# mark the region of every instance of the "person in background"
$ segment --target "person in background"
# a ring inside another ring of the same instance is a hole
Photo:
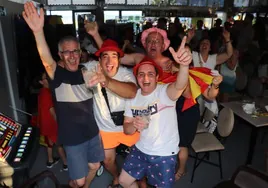
[[[82,48],[81,50],[81,54],[80,63],[85,63],[89,61],[89,55],[86,49]]]
[[[58,142],[62,144],[65,150],[67,156],[68,170],[71,181],[69,182],[69,186],[75,188],[81,187],[88,188],[96,174],[96,173],[100,166],[100,162],[104,160],[104,152],[98,128],[93,113],[93,103],[92,92],[89,92],[85,86],[81,69],[80,60],[81,51],[79,41],[74,36],[67,36],[61,39],[58,44],[58,53],[63,63],[64,67],[58,66],[56,62],[51,55],[49,48],[46,42],[43,29],[44,23],[44,9],[40,8],[40,13],[37,12],[36,8],[32,2],[26,2],[24,6],[24,10],[22,14],[24,19],[32,31],[35,38],[38,51],[44,67],[48,75],[50,87],[55,106],[55,110],[57,115],[58,129]]]
[[[238,66],[239,62],[239,51],[235,49],[233,50],[233,54],[230,59],[228,59],[225,63],[221,64],[219,68],[220,73],[223,77],[223,81],[220,86],[220,94],[219,98],[221,102],[228,102],[229,100],[229,95],[234,92],[235,92],[236,71],[236,67]],[[235,47],[235,44],[234,45]]]
[[[51,168],[56,164],[58,163],[59,159],[53,157],[53,145],[55,145],[57,141],[58,129],[58,127],[56,119],[56,115],[52,99],[51,93],[49,88],[49,84],[47,78],[46,73],[42,73],[41,78],[39,82],[42,86],[39,93],[38,98],[38,126],[40,129],[40,134],[44,136],[45,137],[45,141],[47,145],[47,150],[48,160],[46,164],[47,168]],[[63,147],[60,145],[57,146],[58,150],[58,153],[63,163],[63,170],[67,172],[68,168],[65,153]]]
[[[138,64],[133,68],[133,72],[141,89],[138,90],[135,98],[128,101],[125,108],[124,131],[126,134],[133,135],[137,130],[141,132],[140,140],[133,146],[125,161],[122,171],[119,178],[120,185],[129,188],[137,188],[138,186],[135,180],[140,180],[145,176],[147,176],[149,184],[158,187],[172,188],[175,181],[175,170],[177,154],[179,150],[178,146],[179,142],[179,136],[177,124],[176,101],[181,95],[187,85],[189,70],[189,65],[192,59],[191,53],[185,46],[186,38],[184,38],[177,52],[176,53],[172,47],[170,50],[177,64],[180,64],[180,69],[175,82],[168,84],[157,84],[158,78],[162,76],[163,70],[154,61],[149,59],[146,57]],[[146,123],[141,116],[146,116],[150,116]]]
[[[163,17],[160,17],[157,21],[157,28],[164,29],[162,30],[167,30],[167,19]]]

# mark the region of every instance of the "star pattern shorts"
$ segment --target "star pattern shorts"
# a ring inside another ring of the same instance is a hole
[[[157,156],[149,155],[145,154],[139,150],[136,146],[132,146],[130,154],[127,157],[123,166],[123,168],[129,175],[138,180],[139,180],[146,176],[148,179],[148,183],[151,185],[158,187],[170,188],[174,186],[173,185],[175,181],[175,168],[177,161],[177,155],[167,156]]]

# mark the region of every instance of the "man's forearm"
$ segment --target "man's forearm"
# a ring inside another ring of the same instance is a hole
[[[133,122],[124,122],[123,128],[124,132],[126,135],[130,135],[134,134],[137,130],[133,125]]]
[[[98,34],[100,33],[96,33],[93,37],[98,47],[98,48],[102,48],[101,47],[103,43],[103,41],[100,35]]]
[[[180,70],[179,70],[175,84],[175,88],[178,90],[180,90],[184,89],[188,82],[189,70],[189,66],[180,66]]]
[[[45,39],[44,33],[43,29],[42,31],[34,33],[34,35],[36,42],[37,48],[41,59],[44,66],[47,67],[52,65],[54,61],[51,55],[50,50]]]
[[[130,82],[121,82],[114,79],[110,78],[107,87],[110,90],[114,93],[120,96],[120,97],[130,99],[136,97],[137,87],[134,83]]]

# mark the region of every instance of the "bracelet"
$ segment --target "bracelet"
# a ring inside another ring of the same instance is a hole
[[[211,85],[215,88],[213,89],[219,89],[219,85]]]
[[[232,41],[230,40],[224,43],[226,43],[226,44]]]

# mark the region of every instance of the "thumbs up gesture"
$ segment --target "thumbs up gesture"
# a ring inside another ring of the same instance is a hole
[[[177,51],[176,53],[175,50],[171,47],[170,46],[169,50],[173,57],[176,62],[177,63],[183,66],[189,66],[189,65],[192,61],[192,54],[188,46],[185,47],[185,42],[186,44],[187,37],[185,36],[182,41],[180,46]]]

